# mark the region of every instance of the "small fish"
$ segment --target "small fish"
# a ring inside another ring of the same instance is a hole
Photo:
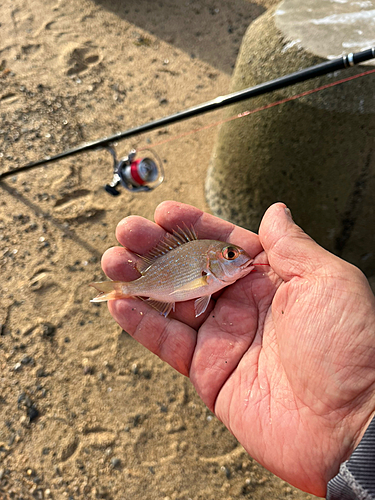
[[[142,275],[138,279],[129,282],[111,281],[97,282],[89,284],[101,292],[91,302],[98,302],[133,297],[139,297],[160,312],[166,317],[175,307],[175,303],[195,299],[195,316],[197,317],[204,313],[209,303],[212,294],[231,284],[248,274],[253,268],[251,257],[241,248],[235,245],[215,240],[198,239],[194,229],[187,229],[183,230],[179,228],[159,242],[157,246],[147,254],[141,257],[141,264],[136,267]]]

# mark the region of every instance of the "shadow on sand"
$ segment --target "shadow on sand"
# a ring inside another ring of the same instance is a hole
[[[78,236],[77,233],[66,227],[58,221],[52,216],[48,213],[44,211],[36,204],[31,201],[14,188],[12,187],[4,181],[0,181],[0,188],[6,191],[13,197],[22,203],[37,215],[37,216],[49,221],[55,227],[73,241],[92,254],[93,258],[94,256],[99,262],[102,254],[87,242]]]
[[[241,41],[247,28],[265,9],[259,5],[245,0],[222,0],[218,2],[213,1],[211,6],[205,5],[196,0],[177,2],[173,0],[130,0],[125,2],[121,0],[94,0],[100,7],[104,8],[162,40],[186,52],[193,58],[197,57],[219,70],[231,74],[234,66]]]

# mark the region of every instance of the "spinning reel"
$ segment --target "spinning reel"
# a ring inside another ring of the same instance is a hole
[[[151,157],[136,158],[137,151],[133,148],[127,156],[117,159],[116,151],[110,146],[104,147],[112,156],[114,161],[113,172],[113,178],[111,182],[105,185],[105,191],[113,196],[117,196],[121,193],[117,188],[120,184],[129,191],[136,192],[148,192],[154,189],[162,183],[164,179],[164,173],[161,160],[154,151],[149,149],[143,151],[148,151]]]

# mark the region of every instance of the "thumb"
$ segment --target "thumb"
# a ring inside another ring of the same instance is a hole
[[[294,223],[289,209],[282,203],[276,203],[269,208],[264,215],[259,228],[259,235],[260,241],[267,255],[269,263],[274,270],[284,281],[288,281],[296,276],[302,277],[314,273],[318,273],[318,270],[341,260],[320,246],[311,238],[298,226]]]

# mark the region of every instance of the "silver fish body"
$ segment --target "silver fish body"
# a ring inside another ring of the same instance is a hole
[[[214,240],[198,240],[193,230],[184,230],[180,229],[160,242],[157,247],[144,257],[140,267],[141,277],[131,282],[120,282],[110,281],[91,284],[101,293],[92,300],[96,302],[131,297],[139,297],[146,301],[152,306],[166,316],[174,309],[175,303],[188,300],[195,299],[195,315],[198,316],[204,312],[208,305],[211,295],[246,275],[253,269],[252,260],[243,249],[234,245]]]

